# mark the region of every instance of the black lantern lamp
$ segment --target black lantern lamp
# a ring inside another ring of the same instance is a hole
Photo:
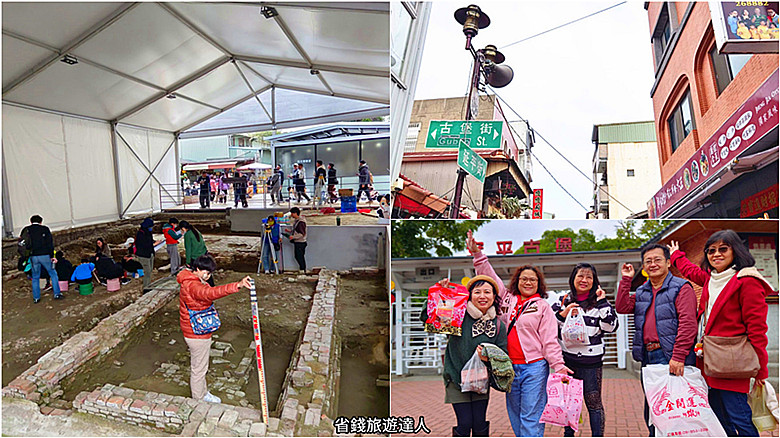
[[[512,81],[514,73],[511,67],[506,65],[497,65],[505,62],[505,56],[493,45],[489,45],[479,51],[484,57],[485,61],[483,65],[486,77],[487,83],[494,87],[499,88],[506,86]]]
[[[471,46],[471,39],[478,34],[479,29],[482,29],[488,27],[490,23],[490,19],[485,13],[481,11],[480,7],[472,4],[466,7],[456,10],[454,16],[457,22],[463,26],[463,33],[467,38],[466,49],[468,50]]]

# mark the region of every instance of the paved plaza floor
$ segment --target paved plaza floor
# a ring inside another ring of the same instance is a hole
[[[397,417],[412,416],[415,420],[415,424],[419,424],[419,416],[424,416],[425,425],[431,430],[430,436],[452,436],[452,427],[456,424],[455,415],[450,405],[444,404],[444,386],[441,376],[432,376],[392,377],[391,390],[391,416]],[[606,418],[605,436],[623,437],[649,436],[643,417],[643,394],[640,381],[631,374],[623,370],[605,367],[604,372],[602,392]],[[488,408],[487,418],[490,423],[490,436],[514,436],[507,414],[504,394],[491,390],[491,396]],[[587,410],[584,408],[584,422],[574,436],[591,436]],[[563,427],[546,425],[545,436],[563,436]],[[778,436],[778,430],[766,432],[761,436]],[[403,434],[393,434],[393,436],[411,436]],[[427,435],[423,432],[417,435]]]

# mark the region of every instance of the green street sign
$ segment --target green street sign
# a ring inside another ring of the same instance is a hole
[[[461,144],[458,150],[458,156],[457,160],[458,166],[474,177],[482,183],[484,183],[487,167],[487,161],[478,155],[476,151],[473,150],[464,144]]]
[[[440,121],[434,120],[430,122],[425,144],[425,148],[448,148],[453,149],[458,148],[462,142],[474,149],[500,149],[503,125],[503,121]]]

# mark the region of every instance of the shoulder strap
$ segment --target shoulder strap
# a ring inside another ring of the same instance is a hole
[[[537,300],[530,300],[525,303],[520,311],[516,313],[515,317],[512,319],[507,330],[507,333],[511,332],[512,329],[520,315],[527,309],[527,306],[534,302],[539,301]]]

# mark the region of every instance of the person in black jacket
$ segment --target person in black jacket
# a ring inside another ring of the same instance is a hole
[[[339,199],[336,193],[336,186],[338,185],[337,172],[334,163],[328,163],[327,178],[328,178],[327,183],[328,184],[327,188],[329,196],[329,202],[333,203]]]
[[[152,230],[154,222],[151,218],[147,218],[142,221],[134,242],[136,259],[140,262],[144,271],[143,284],[143,293],[150,292],[149,286],[152,276],[152,272],[154,264],[154,246],[164,242],[164,240],[154,241],[152,234]]]
[[[57,273],[54,266],[56,259],[54,256],[54,246],[51,232],[48,227],[41,225],[43,220],[41,216],[37,215],[33,215],[30,219],[31,224],[24,228],[20,234],[19,247],[23,246],[29,253],[29,259],[31,264],[32,278],[32,290],[34,303],[40,302],[40,288],[41,268],[45,269],[50,276],[53,288],[54,299],[59,299],[64,298],[59,288]]]
[[[242,207],[246,208],[248,207],[247,196],[247,181],[246,177],[240,174],[240,172],[236,172],[235,177],[239,179],[239,181],[234,183],[234,208],[237,208],[239,201],[242,203]]]
[[[124,278],[124,270],[121,264],[115,263],[113,259],[101,253],[100,253],[94,257],[93,263],[95,264],[96,270],[100,283],[105,286],[107,285],[107,280]]]
[[[207,172],[204,171],[200,177],[198,177],[197,182],[199,185],[199,197],[201,208],[209,208],[210,206],[211,191],[210,182],[210,177]]]
[[[71,262],[65,258],[64,252],[62,250],[58,250],[55,255],[57,260],[56,266],[56,270],[58,277],[64,281],[69,280],[73,272],[74,268]]]

